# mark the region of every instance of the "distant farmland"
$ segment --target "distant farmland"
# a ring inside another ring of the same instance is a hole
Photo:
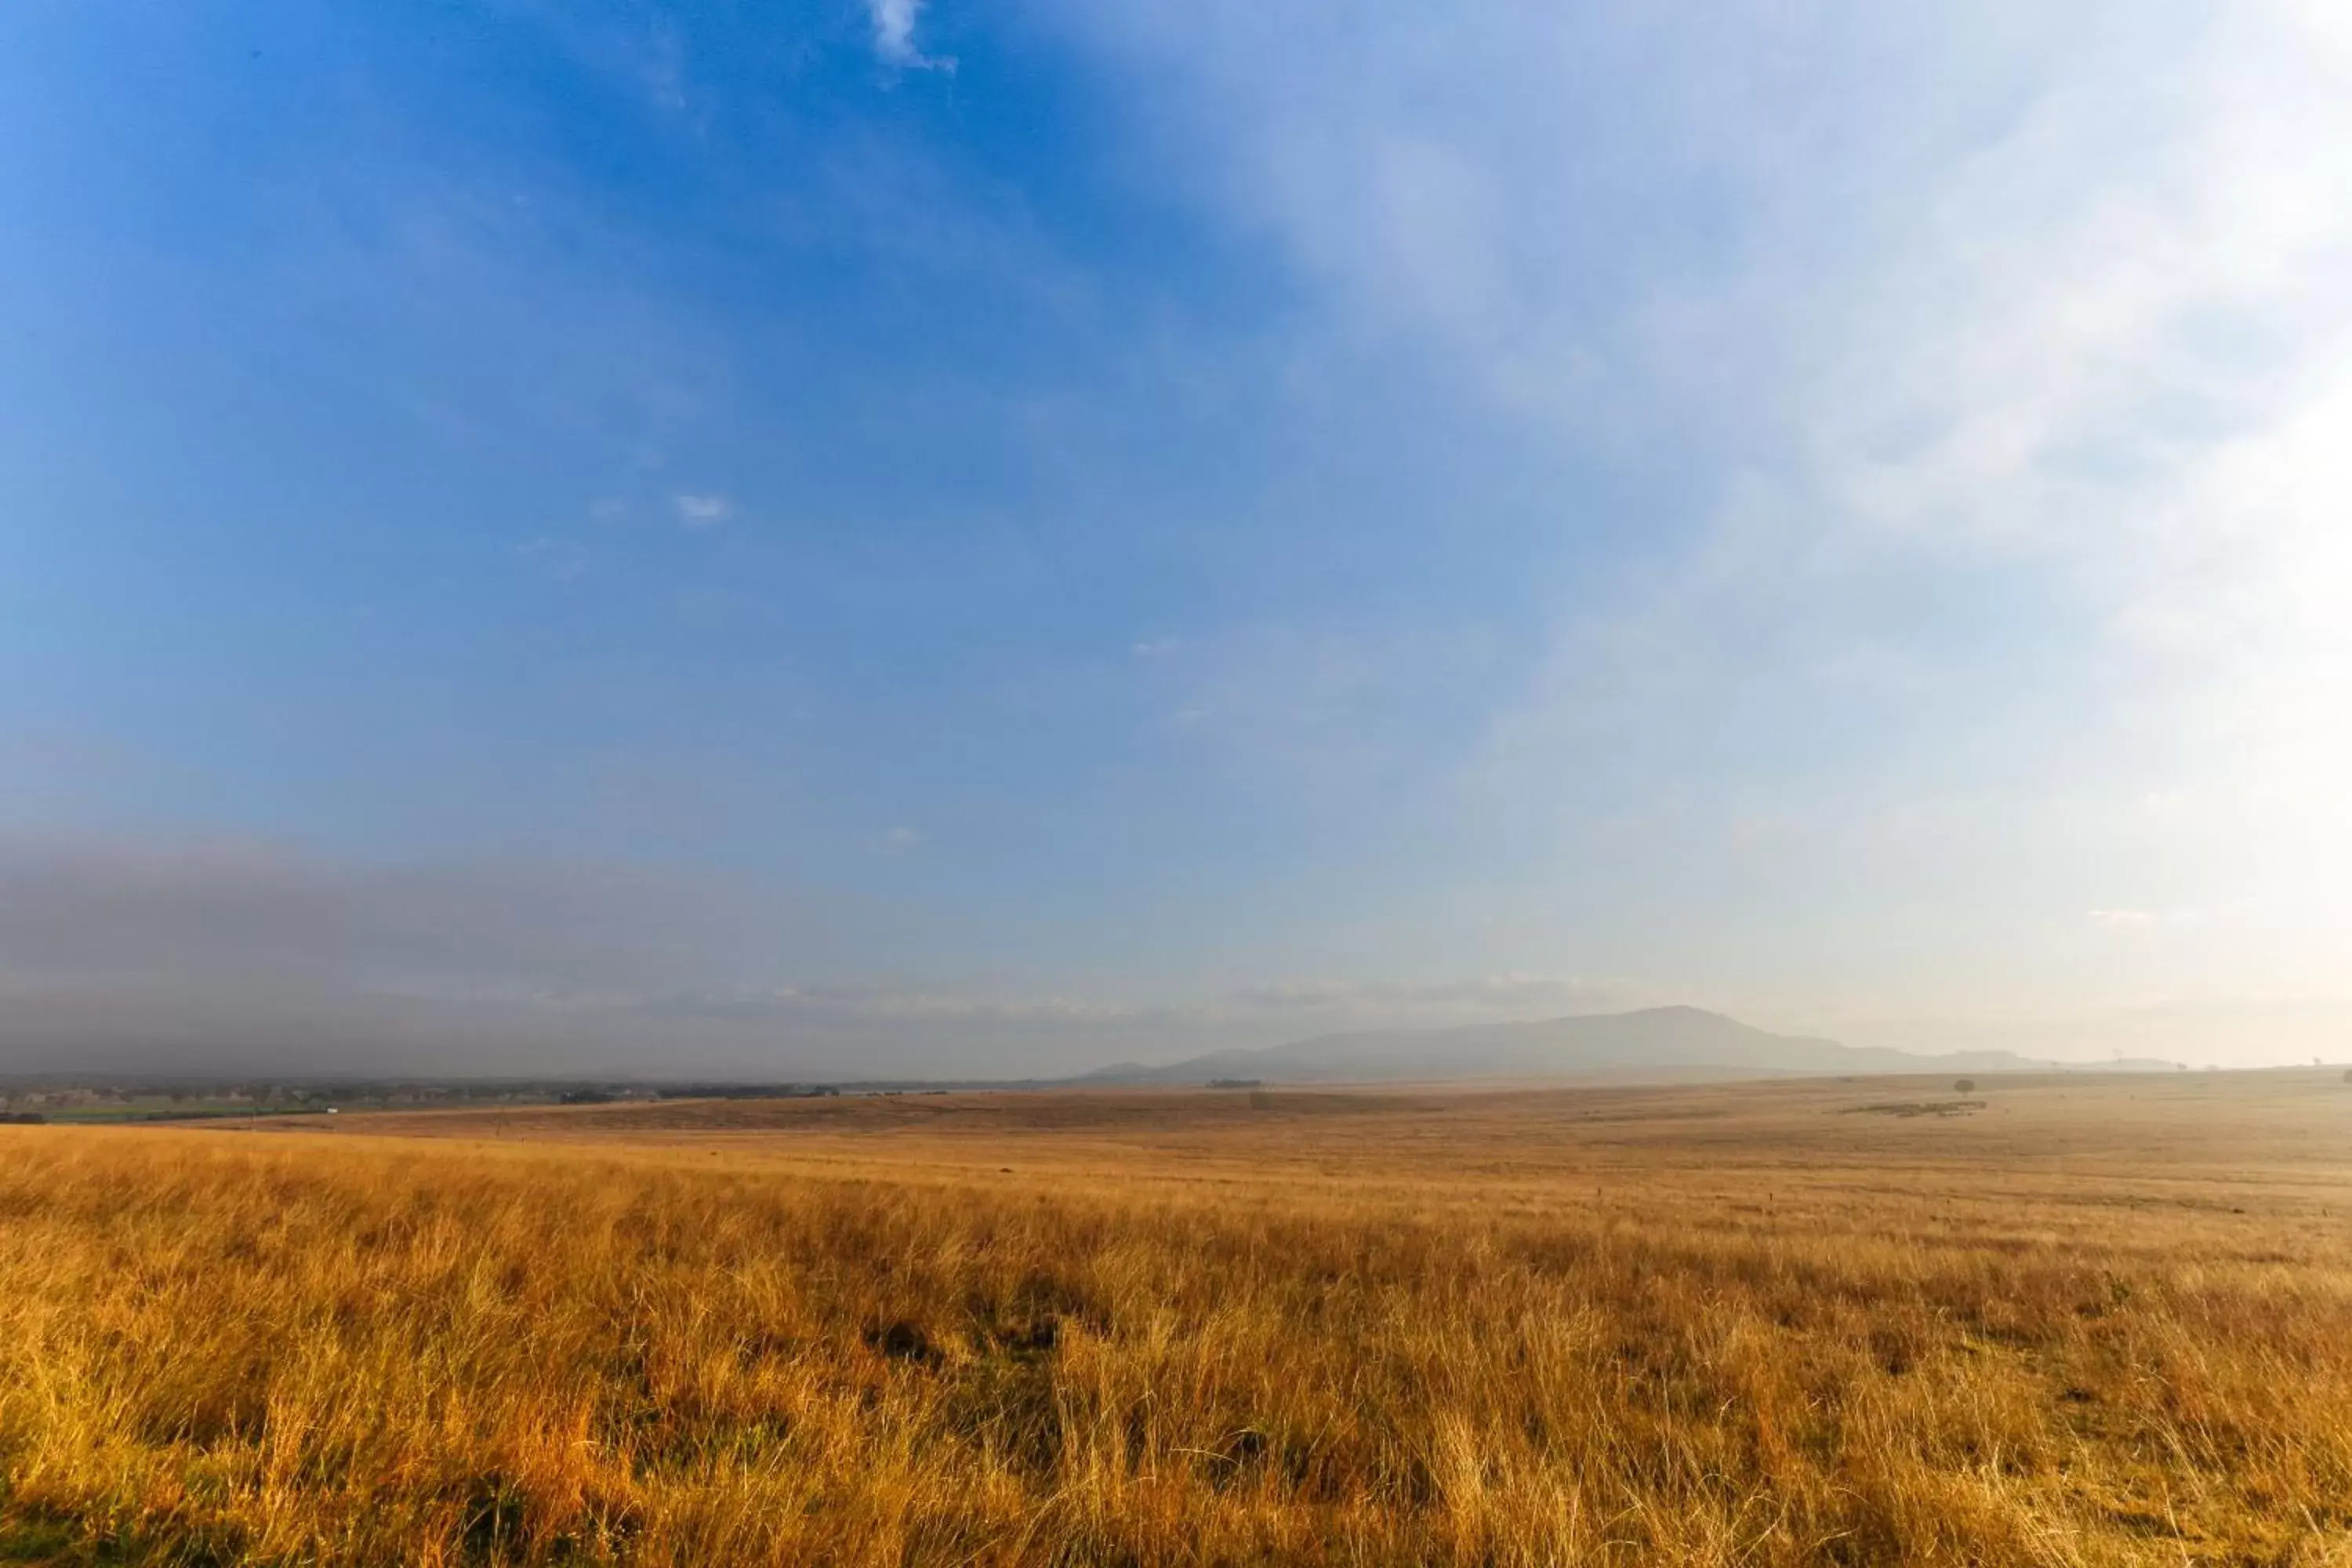
[[[2087,1079],[1873,1080],[1512,1094],[1169,1090],[709,1101],[376,1113],[183,1128],[0,1128],[0,1562],[341,1563],[2326,1563],[2352,1548],[2352,1085],[2315,1073]]]

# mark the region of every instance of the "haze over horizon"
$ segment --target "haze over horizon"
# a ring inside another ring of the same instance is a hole
[[[0,1067],[954,1077],[1062,1073],[1363,1028],[1539,1018],[1679,1003],[1853,1046],[2260,1065],[2352,1053],[2352,10],[2321,0],[1890,8],[1840,0],[1427,9],[1291,0],[848,0],[732,8],[640,4],[181,7],[32,0],[0,18]]]

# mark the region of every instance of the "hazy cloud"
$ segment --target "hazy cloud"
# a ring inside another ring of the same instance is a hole
[[[1430,983],[1290,982],[1244,989],[1230,995],[1226,1005],[1292,1015],[1327,1015],[1342,1019],[1378,1018],[1387,1027],[1404,1021],[1458,1022],[1558,1016],[1633,1008],[1665,1000],[1654,989],[1628,980],[1604,980],[1507,973],[1470,980]]]
[[[957,63],[951,58],[928,56],[916,45],[915,35],[925,0],[867,0],[877,55],[886,63],[898,68],[953,71]]]
[[[1632,994],[1621,986],[1517,974],[1436,985],[1291,983],[1163,1002],[1133,1002],[1013,986],[787,978],[824,920],[712,885],[635,869],[504,862],[373,865],[334,860],[265,843],[0,839],[0,1070],[85,1068],[352,1072],[605,1072],[773,1076],[989,1076],[1084,1070],[1126,1058],[1166,1058],[1234,1045],[1268,1045],[1324,1029],[1581,1012]]]
[[[702,530],[718,527],[732,517],[735,509],[732,499],[723,494],[705,493],[701,494],[679,494],[674,498],[674,507],[680,522],[689,529]]]
[[[2349,937],[2339,890],[2352,877],[2351,619],[2352,447],[2352,29],[2340,5],[2271,0],[2213,10],[2119,3],[1895,9],[1836,3],[1484,9],[1433,24],[1415,6],[1139,3],[1065,7],[1066,24],[1135,75],[1182,188],[1239,234],[1276,245],[1314,304],[1287,351],[1328,382],[1370,363],[1411,363],[1419,399],[1633,476],[1638,495],[1616,545],[1556,573],[1547,650],[1530,667],[1431,659],[1443,637],[1340,636],[1204,667],[1192,730],[1247,776],[1305,779],[1309,800],[1422,794],[1463,862],[1482,853],[1558,943],[1676,960],[1734,984],[1937,986],[1901,954],[1969,952],[1977,986],[2069,987],[2078,1013],[2148,994],[2239,996],[2334,985]],[[2207,910],[2119,956],[2079,911],[2136,881],[2153,908]]]
[[[870,842],[875,852],[887,858],[896,858],[909,854],[923,843],[923,834],[910,826],[899,824],[875,836]]]
[[[2111,1052],[2244,1059],[2229,1031],[2255,1020],[2273,1055],[2327,1051],[2352,1012],[2326,995],[2249,996],[2203,1004],[2159,999],[2101,1012],[2010,1012],[1922,1018],[1859,1011],[1815,1016],[1635,978],[1507,972],[1455,979],[1294,979],[1143,996],[1025,982],[842,977],[823,940],[841,912],[833,900],[789,906],[724,885],[637,868],[506,861],[363,864],[261,843],[0,839],[0,1071],[59,1069],[677,1076],[992,1078],[1081,1072],[1124,1058],[1152,1061],[1353,1030],[1534,1019],[1691,1001],[1856,1043],[1929,1049],[2004,1047],[2078,1059]]]

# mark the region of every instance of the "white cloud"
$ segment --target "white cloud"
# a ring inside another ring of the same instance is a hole
[[[700,530],[715,528],[726,522],[734,513],[734,502],[730,497],[718,493],[677,494],[672,502],[679,521],[688,528]]]
[[[957,64],[952,58],[928,56],[916,45],[915,35],[925,0],[867,0],[877,55],[887,64],[898,68],[939,70],[952,73]]]
[[[1603,551],[1568,553],[1546,654],[1530,675],[1451,684],[1488,713],[1449,811],[1454,837],[1507,844],[1542,921],[1603,936],[1635,966],[1748,971],[1818,996],[1872,987],[1936,1001],[1922,954],[1968,953],[1968,986],[2013,988],[2058,1008],[2342,990],[2352,866],[2352,22],[2323,0],[1891,8],[1832,0],[1444,11],[1288,0],[1071,6],[1070,25],[1129,68],[1192,194],[1284,254],[1308,287],[1294,374],[1336,377],[1374,353],[1416,367],[1416,396],[1467,400],[1557,449],[1622,466],[1637,498]],[[2120,885],[2198,918],[2154,921],[2144,942],[2101,942],[2079,912]],[[1361,745],[1358,711],[1326,742],[1287,714],[1244,737],[1253,750]],[[1360,671],[1340,693],[1391,689],[1411,660]]]
[[[902,858],[919,848],[924,841],[924,837],[918,829],[899,824],[875,836],[869,842],[875,853],[889,858]]]

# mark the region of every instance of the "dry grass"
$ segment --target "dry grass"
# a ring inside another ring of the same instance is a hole
[[[2352,1089],[2306,1078],[1979,1084],[1980,1110],[1906,1115],[1949,1086],[1892,1082],[1470,1096],[1161,1094],[996,1096],[346,1119],[331,1131],[0,1129],[0,1554],[71,1562],[834,1563],[2326,1563],[2352,1561]]]

